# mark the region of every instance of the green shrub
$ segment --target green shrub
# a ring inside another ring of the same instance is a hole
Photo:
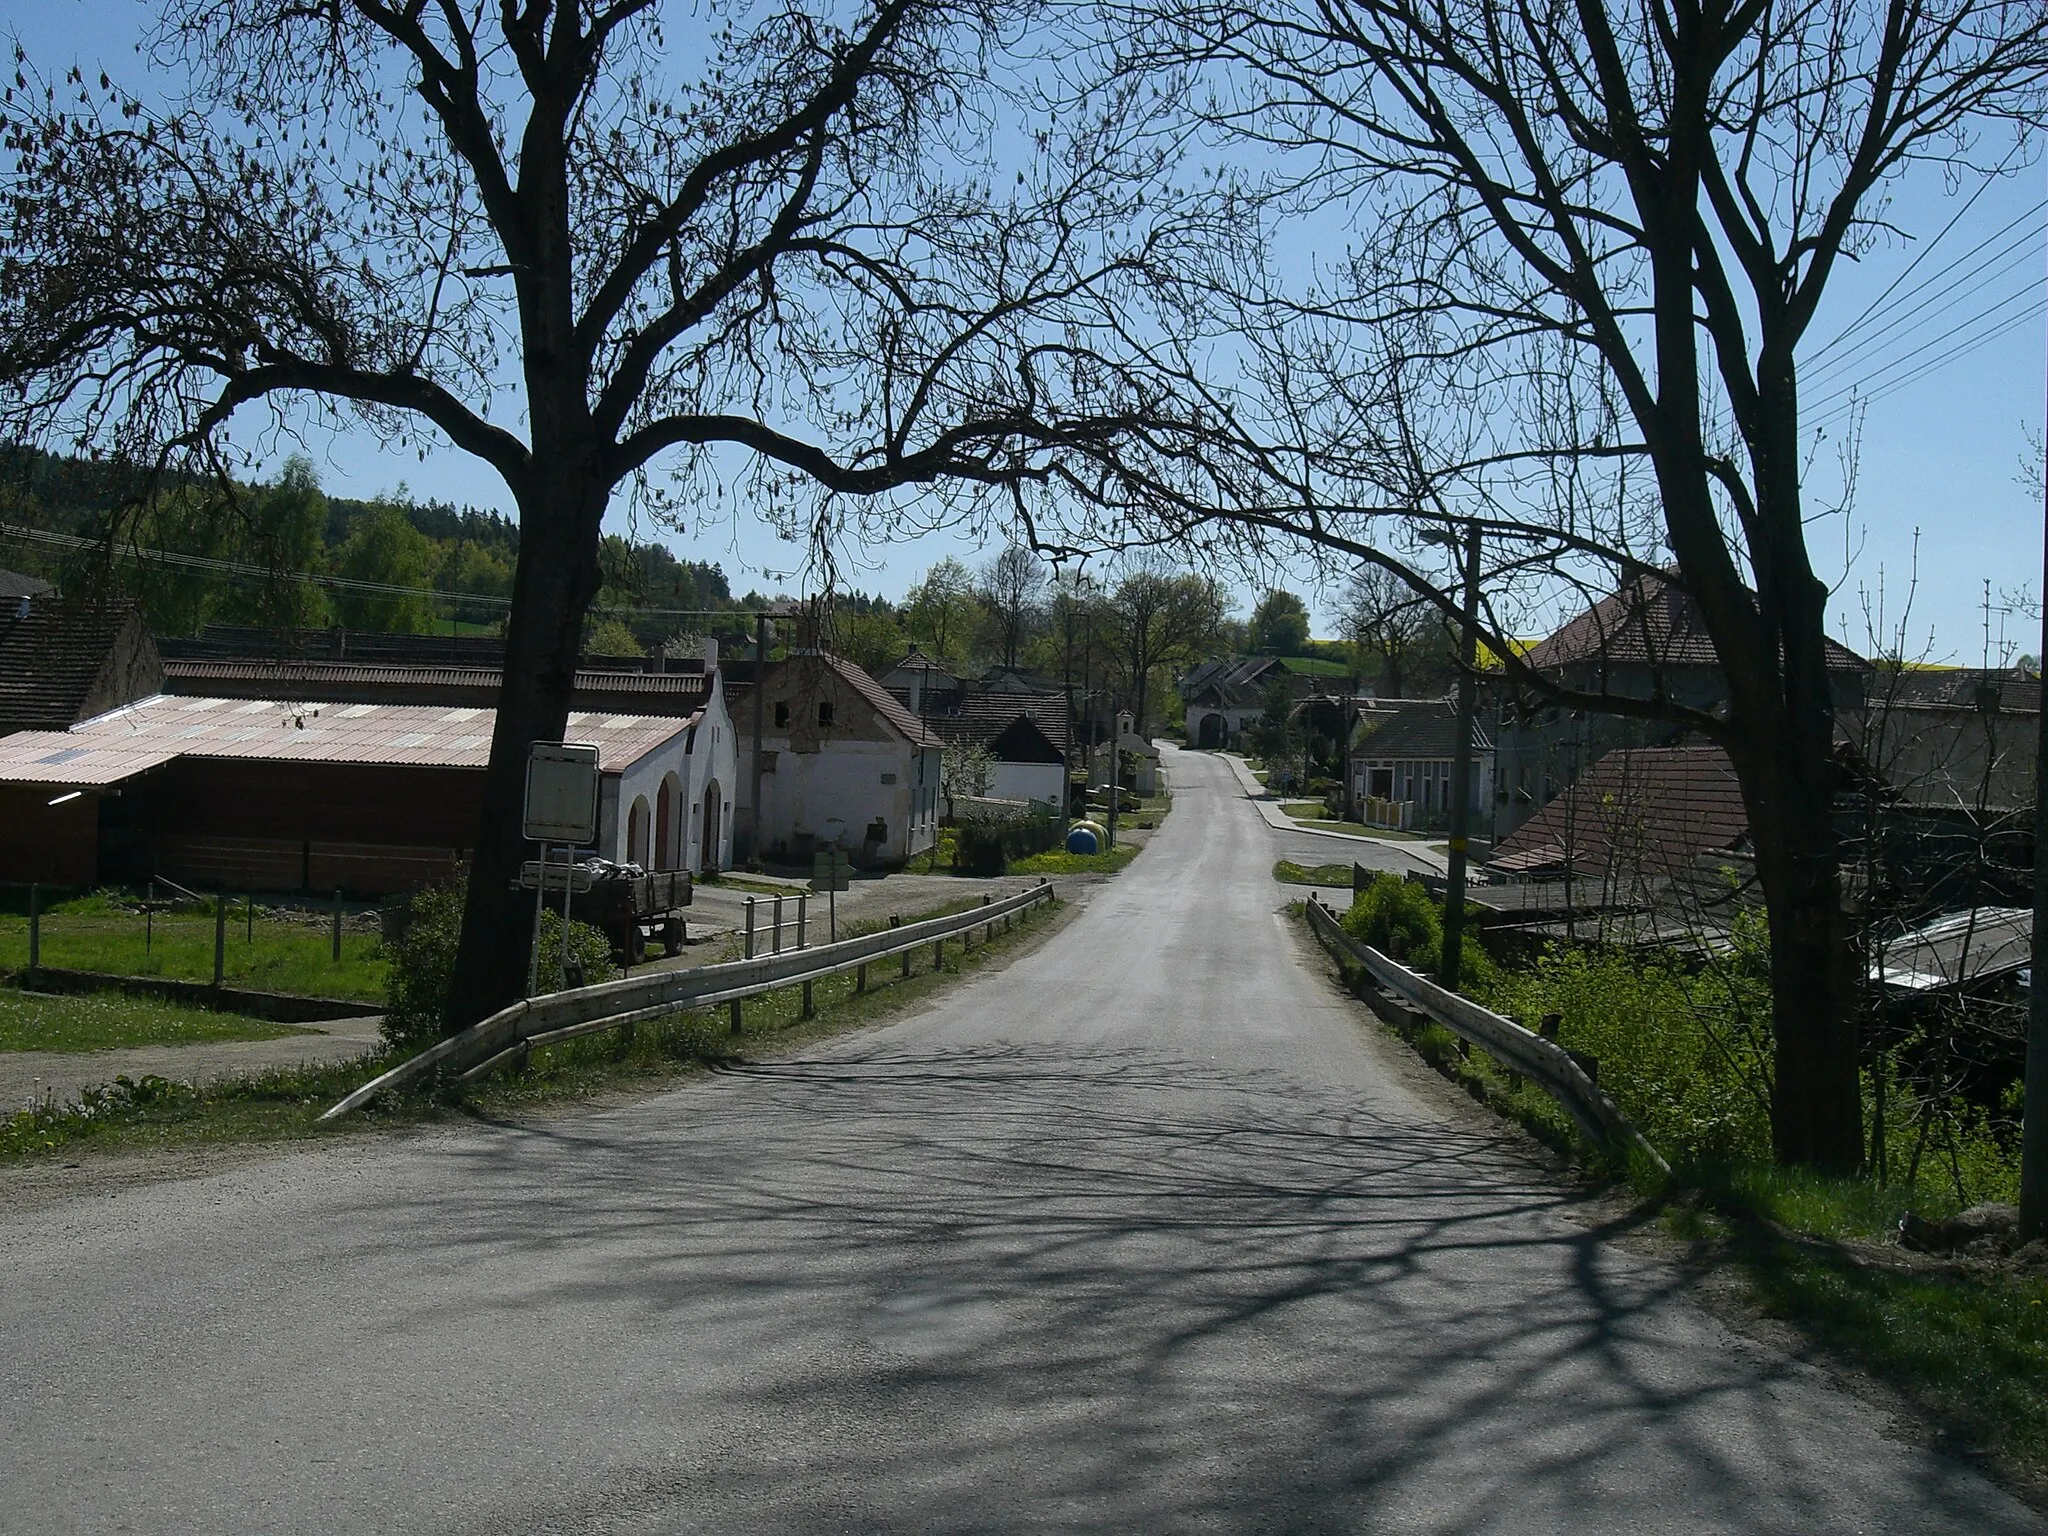
[[[1496,973],[1487,989],[1487,1005],[1533,1029],[1549,1014],[1559,1016],[1558,1040],[1570,1050],[1596,1059],[1599,1084],[1651,1142],[1673,1163],[1770,1157],[1768,1028],[1770,1007],[1768,973],[1740,951],[1694,974],[1665,957],[1635,955],[1619,950],[1553,946],[1529,970]]]
[[[1421,884],[1382,872],[1363,892],[1358,893],[1341,923],[1347,933],[1416,971],[1433,977],[1438,971],[1442,940],[1442,907]],[[1472,992],[1490,986],[1497,969],[1468,928],[1463,938],[1460,991]]]
[[[415,893],[403,936],[393,951],[382,1034],[389,1047],[411,1050],[423,1048],[444,1034],[467,885],[459,881]],[[613,979],[618,973],[611,960],[610,941],[599,928],[571,919],[569,965],[581,965],[585,984]],[[561,952],[563,919],[551,908],[542,914],[539,966],[541,990],[552,990]]]

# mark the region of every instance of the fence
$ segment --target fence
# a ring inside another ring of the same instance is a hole
[[[1510,1069],[1534,1081],[1567,1112],[1591,1140],[1623,1153],[1634,1151],[1667,1175],[1670,1167],[1562,1046],[1434,983],[1344,932],[1335,913],[1313,895],[1307,905],[1311,928],[1328,948],[1361,968],[1372,980],[1461,1038],[1489,1052]]]
[[[741,1001],[796,984],[803,986],[807,1011],[813,981],[857,969],[864,985],[867,964],[901,955],[904,975],[910,974],[913,952],[930,944],[938,966],[946,939],[959,937],[966,948],[978,927],[993,938],[995,924],[1053,897],[1051,886],[1042,880],[1036,887],[965,912],[889,928],[840,942],[698,968],[614,981],[526,999],[437,1044],[352,1092],[322,1115],[322,1121],[336,1119],[379,1095],[433,1074],[472,1079],[537,1047],[702,1007],[730,1004],[737,1030]]]

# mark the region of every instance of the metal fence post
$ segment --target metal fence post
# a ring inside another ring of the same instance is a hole
[[[912,963],[912,956],[910,950],[905,950],[901,956],[901,976],[906,979],[911,975]],[[892,915],[889,920],[891,929],[900,927],[901,923],[900,915]]]
[[[800,892],[797,896],[796,937],[796,947],[800,950],[807,947],[807,892]]]
[[[29,891],[29,953],[28,968],[31,976],[38,971],[40,962],[40,884],[32,882]]]
[[[802,1017],[807,1019],[814,1016],[813,991],[813,981],[805,980],[802,984]]]
[[[857,967],[856,974],[856,994],[863,994],[867,989],[867,978],[868,966],[864,963]]]
[[[779,894],[774,897],[773,912],[773,927],[772,953],[780,954],[782,947],[783,913],[783,896]]]
[[[756,947],[756,896],[747,896],[745,904],[744,958],[751,960],[755,957]]]
[[[245,943],[253,943],[253,916],[254,910],[253,893],[247,893],[245,897]]]
[[[735,1034],[741,1033],[743,1029],[742,1014],[742,999],[735,998],[730,1001],[729,1009],[730,1021],[730,1033]]]
[[[216,894],[216,926],[213,977],[212,986],[217,989],[223,987],[224,977],[225,933],[227,898],[224,891]]]
[[[935,974],[943,969],[943,939],[935,940],[933,968]]]
[[[342,891],[336,888],[333,898],[332,925],[332,960],[337,963],[342,959]]]

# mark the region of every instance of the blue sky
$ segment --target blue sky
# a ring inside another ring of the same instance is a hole
[[[1848,517],[1824,516],[1809,530],[1816,561],[1837,592],[1832,607],[1837,635],[1861,649],[1867,641],[1861,593],[1883,583],[1892,618],[1918,561],[1910,650],[1927,649],[1930,659],[1975,663],[1984,651],[1986,581],[1994,610],[2009,608],[2008,596],[2040,587],[2044,490],[2031,480],[2029,435],[2041,436],[2048,371],[2042,300],[2044,265],[2038,207],[2048,195],[2048,166],[2037,165],[1984,191],[1916,270],[1840,348],[1805,365],[1807,422],[1816,424],[1827,394],[1859,379],[1882,386],[1980,336],[1985,343],[1874,400],[1864,418],[1854,506]],[[308,444],[330,493],[366,496],[406,486],[415,496],[510,510],[503,487],[488,470],[449,447],[424,460],[356,431],[308,436]],[[31,0],[10,8],[6,21],[48,73],[73,63],[138,84],[142,65],[132,50],[151,12],[130,0]],[[765,525],[743,517],[669,541],[679,554],[724,565],[735,590],[787,588],[796,553]],[[974,563],[993,552],[972,535],[940,533],[865,549],[861,568],[843,573],[851,585],[897,597],[930,564],[948,553]],[[1815,332],[1815,348],[1863,314],[1923,248],[1893,239],[1836,277]],[[1893,222],[1927,240],[1956,216],[1971,187],[1956,195],[1930,175],[1896,189]],[[1990,613],[1993,659],[2002,636],[2015,653],[2039,650],[2039,625],[2015,610]],[[1832,481],[1833,440],[1821,446],[1815,490]],[[1305,587],[1323,632],[1333,606]],[[2006,233],[1967,263],[1965,253],[2003,229]],[[623,531],[627,514],[617,506],[612,521]]]

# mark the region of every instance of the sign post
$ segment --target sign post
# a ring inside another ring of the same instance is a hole
[[[850,862],[844,849],[832,848],[817,853],[814,857],[814,870],[810,885],[812,892],[825,892],[828,896],[829,941],[837,943],[836,922],[836,892],[850,888]]]
[[[599,748],[594,744],[536,741],[530,744],[524,802],[523,835],[541,844],[528,989],[529,997],[537,989],[541,914],[548,880],[547,865],[550,845],[562,844],[566,865],[573,865],[575,849],[594,842],[597,828],[599,795]],[[569,867],[563,870],[563,932],[558,956],[557,987],[565,986],[572,877]]]

